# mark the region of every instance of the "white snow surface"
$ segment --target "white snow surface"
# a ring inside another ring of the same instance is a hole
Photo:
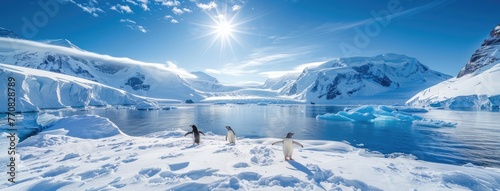
[[[453,78],[426,89],[420,92],[407,101],[406,104],[416,107],[430,107],[428,106],[440,107],[448,109],[469,110],[473,110],[490,109],[494,106],[500,106],[500,82],[498,78],[500,75],[500,63],[497,64],[484,67],[470,74],[465,75],[459,78]]]
[[[0,84],[0,88],[2,92],[0,95],[0,100],[7,100],[8,96],[8,78],[11,77],[15,79],[16,109],[17,112],[23,112],[38,111],[41,109],[52,109],[70,107],[104,106],[111,105],[132,105],[139,104],[158,105],[155,101],[128,93],[127,92],[92,81],[57,73],[23,67],[4,64],[0,64],[0,81],[5,82]],[[0,113],[8,111],[7,104],[0,104]]]
[[[111,121],[97,116],[88,115],[66,117],[55,120],[42,132],[27,139],[19,144],[17,150],[21,161],[18,165],[16,184],[4,183],[0,184],[0,189],[7,190],[186,190],[497,190],[500,186],[500,169],[481,167],[470,165],[459,166],[434,163],[417,160],[412,156],[398,155],[391,157],[355,148],[343,142],[308,140],[295,140],[304,145],[303,149],[295,148],[294,161],[284,161],[281,146],[271,146],[272,143],[281,139],[269,138],[251,139],[239,138],[235,145],[228,143],[223,135],[215,135],[209,132],[202,136],[200,145],[193,145],[192,137],[184,137],[186,130],[167,131],[143,137],[132,137],[122,134]],[[6,134],[2,134],[2,141],[6,140]]]

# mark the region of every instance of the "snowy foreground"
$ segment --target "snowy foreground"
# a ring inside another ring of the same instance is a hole
[[[92,115],[57,118],[43,114],[37,122],[48,129],[18,144],[18,156],[22,161],[19,166],[15,184],[1,182],[0,189],[16,190],[155,190],[339,190],[497,190],[500,186],[500,169],[479,167],[471,165],[459,166],[426,162],[418,160],[406,155],[393,155],[389,157],[359,149],[342,142],[309,140],[296,140],[305,145],[303,149],[295,148],[294,161],[284,161],[281,146],[271,146],[271,143],[280,140],[273,138],[251,139],[238,139],[236,145],[231,145],[226,142],[224,136],[206,133],[200,145],[193,145],[191,137],[184,137],[185,131],[181,130],[162,132],[143,137],[132,137],[125,135],[108,119]],[[5,133],[0,141],[6,141]]]

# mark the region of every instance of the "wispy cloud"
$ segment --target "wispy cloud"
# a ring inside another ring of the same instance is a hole
[[[139,25],[137,26],[137,30],[142,31],[140,32],[146,33],[147,31],[143,26]]]
[[[124,23],[125,23],[127,27],[133,30],[136,30],[144,33],[148,32],[143,26],[139,25],[134,21],[129,19],[120,19],[119,22]]]
[[[232,10],[233,11],[237,11],[241,9],[242,8],[241,5],[233,5]]]
[[[248,58],[237,62],[225,64],[224,66],[218,69],[210,68],[205,70],[205,72],[215,74],[233,76],[237,76],[249,74],[258,74],[270,68],[280,67],[281,64],[289,64],[296,59],[301,57],[308,53],[309,47],[298,47],[281,49],[284,47],[268,47],[255,50]]]
[[[197,3],[197,7],[198,7],[203,10],[208,10],[208,11],[217,7],[217,4],[213,1],[209,2],[211,3],[205,4],[201,3]]]
[[[175,24],[180,23],[174,18],[172,17],[174,16],[168,15],[167,15],[164,17],[165,19],[171,21],[169,22]]]
[[[120,22],[125,23],[129,23],[136,24],[136,22],[132,20],[128,19],[120,19],[119,23]]]
[[[138,3],[132,0],[126,0],[126,2],[134,5],[138,5]]]
[[[181,3],[179,1],[175,0],[156,0],[156,2],[161,2],[162,5],[170,7],[176,6],[180,6]]]
[[[319,61],[317,62],[313,62],[302,64],[301,64],[297,66],[291,70],[272,71],[261,72],[258,74],[260,74],[267,77],[268,78],[275,78],[283,76],[287,74],[296,74],[301,73],[304,69],[309,68],[315,67],[320,65],[326,62],[327,61]]]
[[[148,8],[147,4],[141,4],[141,9],[142,7],[144,11],[150,11],[149,6]]]
[[[109,9],[116,11],[120,13],[133,13],[132,9],[127,5],[124,5],[118,4],[113,6]]]
[[[98,7],[98,5],[97,1],[90,1],[87,3],[80,3],[76,2],[73,0],[66,1],[74,4],[83,10],[83,11],[88,13],[95,17],[97,17],[99,16],[98,13],[105,13],[105,11]]]
[[[183,10],[176,7],[175,6],[172,10],[173,13],[177,15],[180,15],[184,13],[184,11]]]
[[[205,72],[216,74],[221,74],[233,76],[237,76],[245,74],[253,74],[259,72],[259,70],[255,68],[257,67],[266,64],[271,64],[275,61],[286,58],[290,56],[289,54],[285,54],[263,55],[259,56],[256,54],[254,54],[251,59],[240,62],[239,63],[229,64],[224,65],[221,69],[206,69]]]
[[[157,63],[153,63],[143,62],[124,57],[120,58],[107,55],[96,54],[96,53],[85,51],[59,46],[51,45],[33,41],[17,39],[7,38],[0,37],[0,49],[5,50],[17,50],[21,49],[26,50],[26,49],[30,50],[49,51],[61,54],[68,54],[80,57],[87,58],[99,61],[107,62],[111,62],[119,64],[128,65],[138,65],[146,67],[152,67],[156,69],[165,71],[172,72],[182,77],[188,78],[192,78],[197,77],[183,69],[176,66],[174,68],[172,65]]]
[[[350,23],[327,23],[316,28],[320,31],[329,32],[336,32],[345,30],[349,30],[360,26],[375,22],[382,21],[390,21],[391,20],[402,16],[411,15],[430,9],[437,6],[442,5],[449,3],[454,0],[440,0],[438,1],[434,1],[424,5],[401,11],[393,13],[394,14],[385,15],[377,17],[372,17],[367,19],[354,22]]]

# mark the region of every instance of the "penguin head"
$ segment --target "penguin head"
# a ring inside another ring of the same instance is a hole
[[[193,130],[197,129],[198,128],[194,125],[189,125],[191,126]]]
[[[291,137],[295,134],[291,132],[289,132],[288,134],[287,132],[286,138],[293,138]]]
[[[232,130],[233,129],[229,126],[226,126],[227,131],[228,130]]]

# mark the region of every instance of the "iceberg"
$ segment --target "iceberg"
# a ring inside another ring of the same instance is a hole
[[[406,106],[384,106],[386,105],[375,106],[367,105],[345,111],[340,111],[335,114],[333,113],[328,113],[321,115],[317,115],[316,118],[319,119],[335,121],[367,122],[410,122],[414,125],[420,126],[435,127],[453,127],[457,125],[457,123],[441,121],[439,120],[425,119],[419,116],[411,114],[410,112],[415,112],[419,113],[423,112],[427,112],[427,110],[420,108],[414,108]]]

